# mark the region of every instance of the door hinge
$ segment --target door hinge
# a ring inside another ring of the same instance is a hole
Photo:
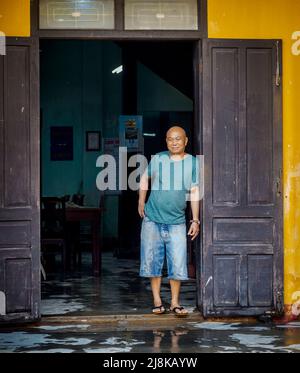
[[[283,291],[281,290],[277,290],[276,293],[276,315],[282,315],[284,312],[283,295]]]
[[[282,169],[280,169],[279,172],[279,174],[276,180],[276,192],[278,197],[280,197],[282,193],[281,188],[281,183],[282,173]]]

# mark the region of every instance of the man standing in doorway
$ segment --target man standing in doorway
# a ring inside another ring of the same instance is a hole
[[[187,234],[194,240],[199,233],[199,164],[196,158],[185,152],[188,139],[183,128],[176,126],[169,129],[166,135],[166,141],[168,150],[157,154],[153,157],[146,171],[142,176],[140,184],[138,209],[139,215],[143,218],[141,234],[141,257],[140,276],[150,278],[154,305],[152,312],[159,315],[166,311],[161,299],[160,292],[163,264],[166,250],[168,274],[171,290],[171,303],[170,310],[178,316],[185,316],[189,313],[180,304],[179,298],[181,281],[188,280],[187,267]],[[191,202],[192,218],[188,232],[186,235],[186,225],[185,212],[188,198]],[[148,200],[145,205],[149,179],[151,179],[151,192]]]

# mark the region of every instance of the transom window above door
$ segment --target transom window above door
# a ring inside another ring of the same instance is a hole
[[[198,30],[198,4],[197,0],[125,0],[125,29],[128,30]]]
[[[114,29],[114,0],[39,0],[39,25],[40,29]]]

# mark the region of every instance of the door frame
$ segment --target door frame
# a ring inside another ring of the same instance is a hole
[[[81,40],[138,41],[156,41],[194,41],[194,59],[193,63],[194,73],[194,108],[193,145],[194,151],[198,154],[203,154],[203,123],[204,119],[203,96],[205,93],[203,74],[203,64],[202,53],[204,53],[204,47],[206,40],[213,40],[208,38],[207,25],[207,0],[198,0],[198,15],[199,29],[196,31],[169,31],[165,30],[129,31],[124,31],[124,0],[115,0],[115,30],[40,30],[39,25],[38,0],[31,1],[31,38],[35,39],[38,44],[40,39],[77,39]],[[204,224],[201,224],[201,233],[195,244],[196,266],[197,297],[196,304],[200,311],[203,311],[203,276],[202,259],[204,254],[203,241],[203,234]],[[281,193],[281,215],[279,225],[282,229],[279,233],[282,242],[283,230],[282,206],[283,202]],[[280,125],[282,129],[282,108],[278,107],[276,114],[280,119]],[[279,273],[278,283],[283,284],[283,273]],[[200,218],[206,218],[203,214],[203,207],[201,202],[200,211]],[[214,39],[222,43],[229,39]],[[279,140],[282,147],[282,133]],[[242,42],[245,39],[234,39]],[[279,49],[280,59],[281,61],[281,49]],[[41,83],[38,81],[38,89]],[[282,163],[282,152],[280,156]],[[282,100],[282,93],[280,89],[281,98]],[[258,38],[255,42],[259,42]],[[280,186],[282,190],[282,182]]]
[[[163,30],[140,30],[138,31],[124,30],[124,0],[115,0],[115,22],[116,28],[113,30],[43,30],[39,29],[39,0],[32,0],[30,12],[31,16],[31,38],[37,43],[39,49],[40,40],[46,39],[67,40],[129,41],[162,42],[166,41],[175,42],[192,42],[194,51],[193,56],[194,101],[194,111],[193,109],[194,123],[192,129],[193,137],[192,141],[194,153],[202,154],[203,145],[202,140],[203,118],[202,106],[203,90],[203,67],[202,60],[203,40],[207,38],[207,0],[198,0],[198,30],[194,31],[178,30],[173,31]],[[203,251],[203,224],[201,224],[201,231],[194,245],[194,249],[196,262],[196,294],[195,305],[202,313],[202,271],[201,267]],[[38,91],[40,90],[40,77],[39,75],[36,83]],[[201,202],[200,209],[200,220],[202,221],[203,212]],[[38,54],[36,63],[39,71],[39,56]],[[40,108],[40,101],[37,106]],[[38,121],[40,119],[38,114]]]
[[[39,111],[40,105],[39,94],[40,88],[39,65],[39,43],[40,39],[79,39],[88,40],[155,41],[193,41],[195,46],[194,51],[194,125],[194,134],[193,138],[194,150],[203,155],[203,96],[205,92],[203,85],[203,72],[202,53],[205,40],[212,40],[207,38],[207,0],[199,0],[199,23],[200,27],[198,31],[125,31],[123,20],[124,15],[123,10],[124,0],[116,0],[116,14],[115,18],[116,30],[38,30],[38,0],[32,0],[31,5],[30,19],[31,25],[31,36],[26,38],[18,37],[11,37],[7,38],[8,43],[10,42],[26,45],[32,45],[30,72],[34,78],[30,82],[32,91],[31,93],[30,112],[32,115],[31,121],[32,125],[30,130],[34,140],[34,150],[39,157],[30,165],[36,169],[35,177],[33,181],[34,186],[34,190],[38,190],[40,196],[40,127],[39,128],[40,116]],[[203,300],[203,270],[201,267],[203,252],[203,223],[201,226],[201,233],[195,245],[196,250],[197,306],[202,312]],[[36,225],[36,231],[33,235],[32,242],[40,251],[40,228],[39,224],[40,206],[40,199],[35,202],[36,210],[35,215],[38,221]],[[39,288],[35,294],[34,305],[32,315],[34,319],[38,319],[40,315],[39,311],[40,307],[40,273],[39,277],[33,285]],[[283,199],[281,193],[281,205],[280,230],[279,234],[282,241],[283,229],[283,223],[282,212]],[[282,110],[281,106],[275,109],[280,121],[281,129],[282,127]],[[283,273],[280,273],[278,281],[283,285]],[[282,133],[279,140],[282,147]],[[201,221],[203,216],[202,205],[201,207]],[[227,39],[217,39],[222,43]],[[282,153],[280,153],[280,158],[282,162]],[[282,100],[282,93],[280,90],[281,98]],[[280,186],[282,192],[282,182]]]

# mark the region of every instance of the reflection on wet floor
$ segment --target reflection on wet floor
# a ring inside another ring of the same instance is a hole
[[[119,259],[113,256],[112,252],[104,252],[102,258],[102,275],[98,278],[91,275],[91,257],[89,254],[83,255],[82,266],[79,270],[64,275],[60,273],[47,273],[47,280],[42,282],[42,315],[80,315],[119,314],[128,314],[147,313],[151,312],[152,306],[152,298],[149,280],[144,278],[139,277],[139,260],[131,259]],[[195,280],[192,280],[182,283],[181,296],[182,303],[190,312],[195,309],[196,301],[196,285]],[[168,280],[164,277],[162,285],[162,298],[167,305],[170,301],[170,292]]]
[[[134,352],[143,353],[195,353],[208,352],[213,353],[220,352],[224,353],[273,352],[300,352],[300,322],[296,322],[282,326],[271,325],[231,323],[209,322],[188,322],[181,326],[170,328],[159,327],[146,330],[140,327],[130,330],[104,330],[98,325],[69,325],[51,326],[47,325],[33,326],[17,330],[1,329],[0,334],[0,352],[32,352],[37,353],[44,352],[51,353],[56,352],[71,353],[75,352],[98,353]]]

